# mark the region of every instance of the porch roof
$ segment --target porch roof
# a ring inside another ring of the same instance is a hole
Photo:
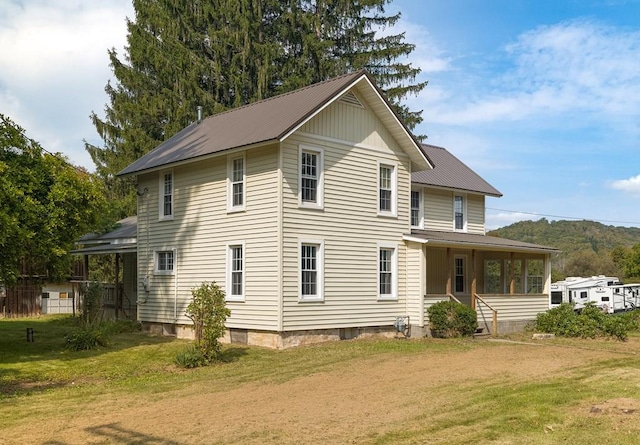
[[[402,237],[408,241],[412,241],[435,246],[449,247],[478,248],[485,250],[529,252],[536,253],[555,253],[560,252],[557,248],[491,236],[457,232],[450,232],[413,229],[410,234],[406,234]]]
[[[137,253],[137,243],[133,242],[134,243],[114,244],[109,244],[95,245],[88,247],[71,250],[71,254],[86,255],[109,254],[122,253]]]

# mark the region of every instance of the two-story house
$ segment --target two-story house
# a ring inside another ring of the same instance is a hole
[[[547,308],[550,281],[549,248],[484,236],[484,198],[501,194],[444,149],[419,144],[393,111],[367,72],[356,72],[200,120],[190,125],[123,170],[119,175],[136,176],[138,199],[137,242],[138,283],[138,320],[180,336],[189,334],[185,308],[191,300],[191,289],[213,280],[224,288],[231,315],[227,322],[230,341],[278,348],[328,339],[350,338],[369,333],[392,332],[397,317],[409,317],[412,336],[427,333],[426,308],[435,301],[454,297],[476,308],[492,324],[530,320]],[[495,323],[491,307],[499,313]]]

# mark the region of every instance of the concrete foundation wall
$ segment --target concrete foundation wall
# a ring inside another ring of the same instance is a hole
[[[360,338],[380,337],[387,338],[402,337],[402,334],[397,333],[392,326],[382,326],[378,327],[343,328],[316,330],[277,332],[240,329],[227,329],[220,342],[227,344],[238,344],[264,347],[272,349],[283,349],[332,341]],[[142,322],[142,330],[155,335],[172,336],[183,339],[194,339],[194,331],[190,325],[180,325],[161,323]]]

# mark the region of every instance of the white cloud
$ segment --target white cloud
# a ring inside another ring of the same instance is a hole
[[[130,2],[126,0],[106,0],[91,6],[80,0],[36,0],[25,2],[3,2],[0,6],[0,46],[2,53],[0,60],[0,98],[3,102],[3,112],[26,129],[28,135],[42,144],[49,151],[64,151],[75,162],[87,167],[92,167],[91,162],[84,149],[82,138],[94,139],[98,137],[88,117],[92,110],[100,112],[107,101],[103,88],[111,76],[107,48],[122,48],[126,40],[126,16],[132,14]]]
[[[521,34],[513,44],[507,45],[502,55],[506,60],[506,67],[494,73],[493,80],[489,82],[478,80],[467,85],[460,83],[448,96],[440,91],[431,104],[436,111],[433,116],[436,123],[466,125],[500,121],[542,120],[556,125],[560,116],[564,126],[571,120],[578,125],[586,125],[592,120],[604,121],[610,125],[630,127],[627,121],[635,116],[640,105],[640,72],[637,68],[640,49],[640,32],[623,30],[584,20],[574,20],[550,26],[543,26]],[[452,69],[464,70],[451,61]],[[446,102],[438,101],[439,97],[447,97]],[[428,100],[428,91],[422,96]]]
[[[609,185],[613,188],[619,190],[632,194],[640,196],[640,174],[636,176],[627,179],[611,181]]]

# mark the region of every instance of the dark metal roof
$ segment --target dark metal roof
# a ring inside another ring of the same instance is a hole
[[[79,244],[103,244],[115,242],[119,240],[135,239],[137,235],[137,216],[132,216],[123,219],[117,222],[114,230],[107,233],[101,234],[92,233],[84,235],[75,243]]]
[[[453,246],[467,248],[480,248],[488,250],[511,251],[517,251],[541,253],[556,253],[560,251],[556,248],[529,243],[491,236],[458,232],[450,232],[426,230],[413,229],[410,235],[405,235],[405,239],[409,238],[419,240],[430,245],[443,246]]]
[[[83,247],[78,248],[71,251],[72,254],[82,254],[86,255],[97,254],[128,253],[133,253],[137,252],[137,216],[132,216],[118,221],[114,230],[104,234],[97,234],[93,233],[85,235],[78,240],[76,244]]]
[[[381,97],[385,100],[367,72],[361,71],[348,74],[287,93],[208,117],[199,123],[193,123],[121,171],[117,175],[128,175],[213,154],[231,149],[278,141],[283,139],[323,108],[362,80],[367,79]],[[409,140],[416,149],[416,154],[411,154],[414,159],[416,155],[421,158],[421,164],[428,168],[431,164],[419,150],[419,145],[404,125],[387,106],[396,121],[400,123],[405,140]]]
[[[93,245],[89,247],[82,248],[71,250],[70,254],[85,255],[107,254],[120,253],[137,253],[137,243],[133,243],[119,244],[109,244]]]
[[[426,154],[435,164],[432,170],[413,172],[412,177],[412,183],[414,183],[477,193],[497,197],[502,196],[502,193],[497,190],[457,158],[444,148],[426,144],[421,145]]]

